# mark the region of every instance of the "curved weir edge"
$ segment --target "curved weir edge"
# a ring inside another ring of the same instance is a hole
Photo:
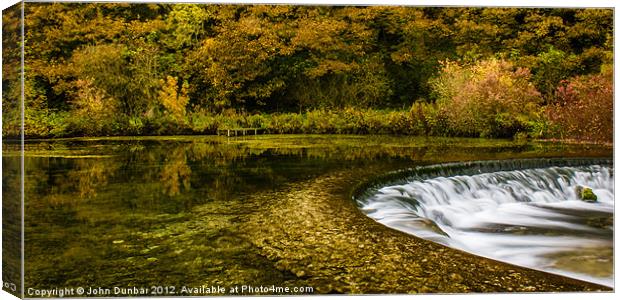
[[[412,180],[421,180],[444,176],[473,175],[490,172],[508,171],[520,169],[541,168],[557,166],[568,167],[575,167],[596,164],[613,166],[613,159],[609,158],[535,158],[531,159],[493,160],[455,162],[427,165],[393,171],[375,176],[368,180],[360,183],[351,190],[351,198],[354,202],[376,189],[384,186],[391,185],[404,184]]]
[[[392,171],[373,176],[368,180],[360,182],[351,189],[349,197],[362,215],[380,225],[407,235],[427,241],[452,250],[461,251],[465,253],[504,264],[517,266],[521,268],[527,268],[533,271],[583,282],[589,285],[598,285],[600,284],[572,277],[567,277],[562,274],[541,269],[531,268],[495,258],[446,245],[436,241],[427,239],[383,224],[363,212],[361,200],[371,197],[382,188],[407,184],[413,181],[422,181],[442,177],[471,176],[499,172],[532,169],[539,169],[555,167],[584,167],[592,165],[599,165],[613,168],[613,158],[594,158],[584,157],[582,158],[534,158],[499,160],[490,160],[455,162],[425,165]],[[613,290],[613,286],[600,285],[607,289]]]
[[[477,292],[528,292],[609,291],[613,288],[515,265],[479,256],[422,239],[385,226],[366,216],[351,199],[359,192],[386,178],[402,178],[408,175],[400,171],[390,172],[394,167],[375,167],[364,170],[346,170],[336,171],[299,183],[292,184],[276,192],[251,195],[251,199],[266,203],[258,213],[251,215],[245,224],[245,237],[258,248],[262,255],[272,261],[279,270],[288,271],[312,285],[318,293],[454,293]],[[471,167],[486,161],[466,163]],[[453,163],[444,165],[455,167],[464,163]],[[610,159],[594,159],[608,163]],[[556,159],[547,159],[550,163]]]

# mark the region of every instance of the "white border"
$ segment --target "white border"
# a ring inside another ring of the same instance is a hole
[[[515,7],[605,7],[614,8],[614,28],[620,19],[615,9],[618,5],[617,1],[609,0],[591,0],[587,1],[565,0],[500,0],[420,0],[416,1],[394,0],[356,0],[352,1],[340,0],[246,0],[194,1],[154,0],[132,1],[121,1],[117,0],[97,1],[66,0],[61,2],[135,2],[176,3],[253,3],[276,4],[314,4],[337,5],[404,5],[427,6],[460,6]],[[410,296],[406,295],[387,296],[391,299],[465,299],[480,298],[493,299],[500,296],[504,299],[537,299],[554,300],[575,299],[587,297],[592,297],[598,299],[613,299],[615,292],[613,293],[560,293],[526,294],[511,293],[499,294],[473,294],[443,295],[439,294]],[[614,29],[614,58],[617,58],[619,42],[618,37],[618,31]],[[1,0],[0,9],[5,9],[20,1],[12,0]],[[342,296],[300,296],[305,299],[336,299]],[[0,299],[16,299],[11,295],[4,291],[0,291]],[[614,129],[618,129],[618,114],[614,107]],[[614,104],[620,89],[614,81]],[[261,299],[286,299],[295,297],[261,297]],[[362,296],[376,299],[386,297],[384,294],[379,296]],[[617,64],[614,63],[614,78],[617,78]],[[619,135],[618,131],[614,131],[614,141],[618,140]],[[614,269],[618,270],[618,259],[614,259]],[[167,297],[158,299],[177,299],[186,297]],[[243,299],[243,297],[226,297],[226,299]],[[192,299],[208,299],[208,297],[192,297]],[[614,142],[614,162],[617,157]],[[45,0],[41,1],[25,1],[28,2],[53,2]],[[617,241],[617,229],[614,234],[614,241]],[[615,190],[620,187],[616,179]],[[0,117],[0,129],[3,124]],[[0,262],[3,255],[0,250]],[[3,168],[0,163],[0,174]],[[155,297],[136,299],[151,299]],[[0,280],[2,273],[0,267]],[[0,134],[0,144],[2,139]],[[0,114],[2,109],[0,105]],[[2,184],[0,180],[0,189]]]

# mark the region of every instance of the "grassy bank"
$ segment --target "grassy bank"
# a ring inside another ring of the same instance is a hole
[[[63,113],[54,114],[39,118],[26,119],[25,123],[27,136],[35,138],[47,138],[93,136],[156,135],[207,135],[216,134],[218,130],[245,128],[258,128],[272,134],[385,134],[426,136],[469,136],[448,125],[448,115],[434,104],[416,105],[410,110],[383,110],[350,108],[335,110],[314,110],[301,113],[259,113],[255,114],[241,113],[231,110],[218,113],[202,112],[192,112],[181,118],[165,115],[157,117],[131,117],[121,116],[94,120],[90,117]],[[19,128],[5,128],[5,137],[18,137]]]
[[[433,92],[433,100],[417,99],[413,104],[396,109],[354,106],[334,106],[310,108],[296,112],[273,112],[257,110],[250,112],[242,108],[212,109],[188,105],[186,98],[177,95],[173,97],[162,96],[163,103],[140,113],[126,114],[104,95],[97,93],[86,93],[80,98],[81,104],[70,111],[61,111],[26,107],[24,124],[26,137],[42,138],[96,136],[185,135],[204,135],[215,134],[220,130],[246,128],[256,128],[272,134],[383,134],[425,136],[501,138],[524,138],[574,140],[585,142],[610,143],[613,139],[613,83],[611,69],[603,69],[600,74],[579,76],[561,82],[552,101],[545,101],[532,83],[529,70],[514,67],[510,62],[499,60],[485,60],[472,65],[446,62],[440,75],[430,82]],[[18,137],[20,132],[19,110],[7,110],[3,116],[3,136],[8,137]]]
[[[543,118],[512,123],[508,127],[497,126],[483,132],[473,127],[467,127],[451,118],[451,112],[435,104],[416,104],[409,110],[384,110],[348,108],[336,110],[314,110],[301,113],[242,113],[230,110],[219,113],[201,112],[192,112],[180,119],[167,115],[156,117],[133,117],[119,116],[96,120],[86,116],[74,115],[67,113],[60,113],[25,120],[27,138],[52,138],[102,136],[190,135],[215,135],[219,130],[249,128],[261,129],[270,134],[380,134],[422,136],[460,137],[524,138],[563,140],[586,142],[611,143],[603,139],[564,139],[559,128]],[[4,127],[4,138],[19,138],[19,127],[13,128]]]

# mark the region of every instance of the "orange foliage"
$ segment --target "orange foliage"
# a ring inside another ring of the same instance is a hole
[[[545,112],[554,129],[556,134],[561,138],[610,142],[613,140],[613,71],[610,69],[599,74],[582,76],[575,77],[567,81],[563,81],[556,91],[557,98],[555,103],[548,106]]]

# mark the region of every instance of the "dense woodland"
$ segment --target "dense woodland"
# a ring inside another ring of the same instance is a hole
[[[522,137],[612,141],[613,124],[613,9],[464,8],[377,7],[257,5],[25,3],[25,135],[33,137],[175,134],[212,134],[222,128],[263,128],[272,133],[316,133],[395,134],[486,137]],[[3,135],[7,137],[19,135],[19,9],[3,10]]]

